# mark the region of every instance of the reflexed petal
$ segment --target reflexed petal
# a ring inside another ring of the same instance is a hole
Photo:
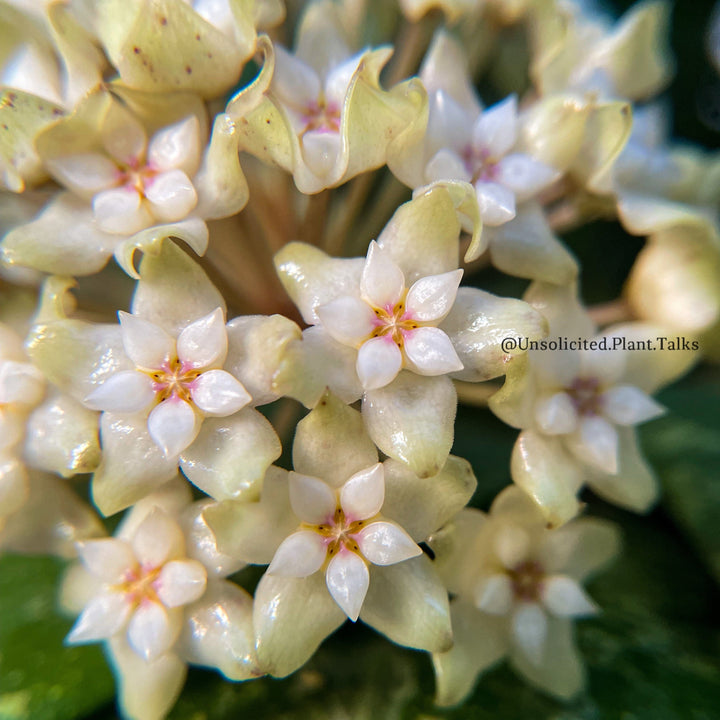
[[[630,385],[618,385],[611,388],[602,395],[603,413],[614,423],[621,425],[635,425],[658,417],[666,412],[665,408],[655,401],[640,389]]]
[[[610,474],[616,474],[618,469],[618,435],[614,426],[602,417],[593,416],[581,418],[578,431],[566,439],[568,446],[575,456],[582,462],[590,465]]]
[[[103,191],[95,195],[93,199],[93,216],[99,228],[105,232],[115,234],[129,236],[153,224],[153,219],[141,196],[134,187],[123,187]]]
[[[356,347],[368,338],[377,325],[377,316],[368,303],[358,298],[347,296],[336,299],[316,309],[317,314],[324,328],[331,337],[344,345]]]
[[[449,338],[445,332],[435,327],[420,327],[416,329],[403,332],[405,355],[410,369],[422,375],[431,376],[441,375],[462,370],[463,366]]]
[[[383,250],[376,241],[371,241],[362,274],[360,288],[363,298],[377,307],[391,310],[400,300],[405,287],[405,282],[403,273],[399,266],[392,260],[388,252]]]
[[[158,578],[159,584],[157,591],[158,596],[165,606],[172,608],[188,604],[200,598],[205,591],[207,582],[207,571],[201,563],[195,560],[178,560],[166,563],[163,567]]]
[[[518,153],[505,156],[498,165],[499,173],[498,181],[514,192],[517,202],[523,202],[535,196],[558,178],[559,174],[555,169],[527,155]]]
[[[461,180],[466,182],[470,182],[472,178],[471,174],[467,169],[461,158],[453,151],[446,149],[442,149],[435,154],[425,167],[425,179],[428,183],[439,180]]]
[[[340,504],[346,517],[350,522],[368,519],[379,513],[384,501],[384,467],[379,463],[371,467],[355,473],[342,487],[340,491]]]
[[[369,584],[369,574],[365,562],[353,552],[342,550],[330,562],[326,571],[326,583],[330,594],[349,619],[355,622],[358,618]]]
[[[176,168],[183,171],[189,176],[194,175],[198,168],[200,160],[200,128],[198,119],[194,114],[184,119],[155,133],[150,142],[148,150],[148,163],[154,168],[164,171]]]
[[[148,407],[155,399],[155,392],[151,378],[146,374],[136,371],[123,371],[110,376],[103,384],[99,386],[84,400],[84,404],[91,409],[95,410],[125,413],[131,413],[138,412]]]
[[[147,601],[140,604],[133,614],[128,624],[128,641],[135,652],[147,661],[156,658],[171,648],[178,636],[181,629],[180,619],[175,613],[169,614],[161,604],[153,601]]]
[[[515,204],[515,196],[513,191],[497,183],[491,182],[477,182],[475,186],[481,216],[483,223],[489,226],[495,226],[500,225],[513,219],[516,213]]]
[[[418,280],[410,287],[406,299],[406,315],[412,319],[422,322],[434,321],[439,322],[449,313],[455,301],[458,288],[463,274],[462,269],[449,272],[425,277]]]
[[[357,70],[359,65],[364,58],[365,53],[361,52],[351,56],[342,62],[335,65],[327,74],[325,81],[325,92],[328,100],[342,106],[345,100],[349,87],[351,81]]]
[[[527,559],[531,548],[531,538],[528,532],[523,528],[518,525],[512,524],[507,524],[498,531],[494,539],[494,549],[499,559],[507,569],[511,570]]]
[[[473,129],[473,144],[476,148],[489,150],[494,158],[502,157],[510,150],[517,140],[518,125],[517,116],[517,98],[514,94],[484,111],[480,115]]]
[[[149,435],[167,458],[176,457],[186,449],[193,441],[199,432],[200,424],[192,407],[186,402],[173,396],[162,402],[151,411],[147,423]]]
[[[108,189],[118,184],[119,176],[119,170],[115,163],[105,156],[99,153],[89,153],[80,155],[74,155],[49,159],[46,163],[49,171],[61,183],[80,195],[89,199],[97,192]]]
[[[164,563],[177,557],[183,552],[185,545],[183,534],[177,522],[161,509],[156,507],[146,517],[137,528],[130,540],[138,561],[144,566],[156,569]]]
[[[317,533],[309,530],[296,532],[286,538],[278,548],[267,570],[267,574],[289,577],[301,578],[313,574],[323,566],[327,553],[327,549],[322,537]]]
[[[474,592],[474,598],[475,606],[480,610],[495,615],[506,615],[511,609],[514,602],[514,593],[511,580],[509,575],[502,573],[483,578],[477,585]]]
[[[106,592],[95,596],[85,608],[73,627],[66,640],[69,644],[92,642],[109,638],[123,628],[129,615],[131,607],[123,593],[111,592]]]
[[[548,630],[548,622],[546,614],[539,605],[532,603],[522,603],[516,610],[512,619],[512,633],[515,641],[520,649],[532,664],[539,665],[542,661],[543,653]]]
[[[123,345],[126,353],[137,366],[144,369],[155,370],[174,358],[175,352],[175,341],[160,327],[138,316],[121,311],[118,314],[122,332]]]
[[[329,521],[334,515],[337,505],[335,492],[324,482],[320,479],[300,474],[292,471],[289,476],[289,489],[291,506],[296,515],[305,522],[313,524],[322,524]]]
[[[326,178],[334,169],[341,151],[341,139],[338,133],[322,130],[306,132],[302,139],[302,149],[303,158],[309,169],[320,178]]]
[[[386,335],[372,338],[364,343],[359,349],[356,367],[359,379],[366,390],[373,390],[387,386],[396,377],[402,366],[402,353],[390,335]]]
[[[556,575],[545,578],[541,591],[542,601],[548,611],[556,616],[579,617],[593,615],[598,612],[598,607],[587,595],[581,586],[572,578],[562,575]]]
[[[559,392],[552,395],[543,397],[536,402],[534,410],[536,422],[543,433],[551,435],[562,435],[570,433],[576,429],[578,421],[578,414],[571,397],[566,392]]]
[[[222,363],[227,353],[227,334],[224,321],[224,313],[222,308],[216,308],[213,312],[193,322],[183,329],[177,338],[177,351],[179,360],[189,364],[196,368],[208,367],[216,363]]]
[[[380,521],[372,523],[364,528],[354,536],[365,558],[375,565],[392,565],[422,554],[422,550],[402,528],[391,522]]]
[[[178,221],[188,216],[197,203],[197,194],[191,181],[182,170],[170,170],[156,176],[145,185],[144,193],[150,205],[150,209],[155,220],[166,222]]]
[[[199,409],[209,415],[223,417],[234,414],[248,404],[252,399],[243,386],[236,378],[226,371],[217,369],[202,373],[193,383],[191,391],[192,400]]]
[[[113,538],[104,538],[96,540],[91,540],[81,543],[78,548],[78,553],[85,567],[94,575],[109,582],[118,581],[125,573],[136,565],[137,561],[131,547],[126,542]]]

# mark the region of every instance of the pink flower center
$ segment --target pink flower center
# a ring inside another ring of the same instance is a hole
[[[352,520],[346,516],[343,510],[338,506],[333,516],[324,523],[319,525],[308,525],[304,524],[304,528],[316,532],[323,537],[327,548],[327,557],[330,558],[344,549],[361,555],[360,549],[354,536],[367,524],[368,520]]]
[[[126,595],[126,599],[135,606],[139,605],[146,601],[156,602],[160,602],[157,592],[161,567],[155,567],[143,566],[138,564],[126,572],[122,582],[117,585],[114,589]]]
[[[147,373],[153,381],[153,386],[158,402],[162,402],[170,397],[174,396],[186,402],[192,402],[191,393],[194,381],[201,375],[200,371],[176,359],[170,362],[164,363],[160,369]]]
[[[300,135],[301,136],[310,131],[317,131],[338,133],[340,129],[340,123],[341,111],[340,106],[336,103],[331,101],[327,102],[322,92],[317,100],[309,103],[305,108],[302,118],[305,126]]]
[[[469,143],[462,151],[462,158],[466,169],[471,176],[471,181],[473,184],[479,181],[486,182],[492,182],[497,180],[499,173],[499,159],[492,156],[490,150],[483,148],[477,149]]]
[[[579,415],[599,415],[602,410],[602,390],[600,382],[596,377],[578,377],[573,382],[570,387],[565,390],[571,398]]]
[[[139,157],[130,159],[127,164],[119,164],[116,173],[117,181],[117,185],[121,186],[128,190],[136,191],[140,195],[144,197],[146,188],[151,184],[159,172],[156,168],[149,164],[144,164]]]
[[[373,307],[376,317],[376,326],[372,333],[372,337],[386,337],[394,342],[402,351],[404,344],[405,333],[417,329],[419,324],[406,309],[404,296],[396,305],[392,306],[389,305],[384,308]]]

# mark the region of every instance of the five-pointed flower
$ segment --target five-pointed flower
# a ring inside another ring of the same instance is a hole
[[[421,375],[434,376],[462,370],[463,366],[448,335],[436,326],[450,313],[462,275],[462,269],[420,278],[407,288],[402,270],[376,242],[371,241],[360,282],[360,297],[342,296],[318,308],[317,313],[323,326],[330,336],[342,344],[358,348],[356,370],[365,390],[380,388],[391,382],[403,367]]]
[[[176,340],[160,327],[148,321],[124,312],[119,313],[124,349],[137,369],[113,374],[86,398],[86,404],[94,409],[118,413],[134,413],[150,409],[147,425],[150,436],[167,457],[177,456],[191,444],[197,435],[203,416],[225,417],[238,411],[250,402],[251,398],[241,383],[232,375],[221,368],[227,353],[227,339],[222,308],[217,308],[211,313],[190,323],[181,331]]]
[[[298,531],[290,535],[277,550],[267,572],[271,575],[290,577],[306,577],[324,568],[327,588],[334,600],[352,621],[357,621],[369,584],[368,563],[384,566],[392,565],[422,554],[421,550],[407,533],[395,523],[383,519],[379,513],[384,501],[384,466],[379,463],[354,473],[339,489],[334,489],[320,479],[294,473],[289,474],[290,500],[294,512],[303,522]]]

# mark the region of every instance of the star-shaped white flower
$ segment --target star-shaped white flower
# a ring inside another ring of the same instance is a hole
[[[360,296],[342,296],[316,309],[324,329],[338,342],[358,349],[356,368],[363,387],[367,390],[380,388],[390,383],[403,367],[421,375],[434,376],[462,370],[463,366],[448,335],[436,326],[448,315],[453,306],[463,271],[459,269],[418,279],[410,288],[406,288],[404,273],[385,251],[374,240],[370,245],[360,281]]]
[[[93,409],[119,413],[134,413],[151,409],[147,418],[147,425],[150,436],[167,457],[177,456],[191,444],[199,431],[203,416],[224,417],[234,414],[250,402],[251,396],[234,376],[221,368],[227,354],[227,337],[222,308],[217,309],[186,326],[175,340],[161,327],[139,317],[123,312],[119,313],[124,350],[137,369],[117,372],[88,396],[84,402]]]
[[[322,480],[293,472],[289,475],[290,501],[294,512],[303,522],[299,529],[284,540],[276,552],[268,569],[268,574],[289,577],[306,577],[324,568],[327,588],[336,603],[353,622],[357,620],[369,586],[368,564],[387,566],[421,555],[422,551],[402,528],[379,515],[384,499],[384,467],[378,463],[352,475],[339,489],[334,489]]]
[[[183,614],[180,608],[199,599],[205,592],[208,572],[199,561],[185,558],[185,542],[179,524],[159,507],[150,512],[128,539],[107,538],[85,542],[79,546],[79,554],[86,569],[99,583],[99,591],[88,603],[66,639],[71,645],[109,639],[121,632],[126,632],[130,647],[145,660],[155,659],[173,647],[181,631]]]
[[[152,225],[179,221],[188,217],[198,203],[198,196],[192,180],[200,165],[202,144],[198,117],[192,115],[155,133],[149,141],[145,130],[138,120],[128,112],[118,112],[118,120],[102,134],[102,144],[105,151],[55,157],[47,162],[48,168],[59,181],[81,197],[91,200],[95,222],[103,232],[120,235],[131,235]]]

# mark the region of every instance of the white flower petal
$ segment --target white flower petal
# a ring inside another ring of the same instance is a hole
[[[130,545],[124,541],[114,538],[103,538],[96,540],[89,540],[78,545],[78,553],[85,567],[94,575],[103,580],[110,582],[120,580],[126,572],[134,567],[137,561]]]
[[[186,402],[173,395],[162,402],[152,410],[148,418],[148,433],[157,446],[161,449],[166,458],[176,457],[191,444],[199,432],[200,424],[192,407]]]
[[[386,386],[396,377],[402,366],[402,353],[389,334],[373,338],[364,343],[359,350],[356,365],[357,374],[364,389],[369,390],[376,389]]]
[[[618,449],[619,443],[617,431],[612,424],[603,418],[595,416],[581,418],[577,432],[567,438],[568,446],[575,456],[582,461],[612,475],[616,474],[618,470]]]
[[[87,643],[107,639],[122,629],[126,622],[130,612],[131,607],[123,593],[111,592],[106,592],[92,598],[81,614],[67,637],[66,641],[71,644]]]
[[[331,595],[338,605],[353,623],[357,620],[369,586],[369,573],[365,562],[355,553],[348,551],[342,551],[330,561],[326,571],[326,584]]]
[[[178,524],[165,512],[156,506],[141,522],[131,537],[130,541],[138,561],[146,568],[156,568],[180,555],[184,549],[184,537]]]
[[[515,196],[513,192],[504,186],[494,182],[477,182],[475,186],[481,216],[483,223],[489,226],[496,226],[501,225],[513,219],[516,213],[515,204]]]
[[[598,612],[598,607],[588,596],[580,585],[572,578],[562,575],[556,575],[545,578],[542,588],[542,601],[548,611],[556,616],[581,617],[593,615]]]
[[[427,164],[424,171],[425,181],[429,183],[441,180],[461,180],[465,182],[470,182],[472,178],[471,174],[458,154],[448,149],[440,149]]]
[[[49,159],[46,162],[49,171],[58,181],[78,194],[88,199],[98,192],[109,189],[119,183],[119,168],[107,157],[99,153],[88,153],[84,154],[60,157]]]
[[[223,370],[214,369],[203,373],[193,382],[191,389],[192,400],[201,411],[209,415],[223,417],[236,413],[252,400],[251,396],[234,376]]]
[[[351,81],[365,53],[360,52],[337,64],[328,72],[325,81],[325,92],[327,100],[336,104],[342,107]]]
[[[422,550],[405,531],[394,523],[385,521],[371,523],[354,536],[365,558],[375,565],[392,565],[422,554]]]
[[[618,425],[635,425],[660,416],[665,413],[665,408],[658,403],[637,387],[628,385],[619,385],[611,388],[602,395],[603,412],[605,416]]]
[[[201,563],[195,560],[178,560],[166,563],[161,570],[158,580],[157,595],[166,607],[171,608],[191,603],[200,598],[205,591],[207,582],[207,571]]]
[[[317,478],[304,475],[292,471],[289,476],[289,489],[291,506],[296,515],[303,521],[313,524],[322,524],[333,519],[337,504],[335,493],[326,483]]]
[[[532,603],[521,603],[512,617],[512,633],[515,641],[524,654],[533,665],[539,665],[542,661],[548,626],[547,616],[539,605]]]
[[[370,518],[379,513],[384,501],[385,484],[384,479],[384,468],[380,462],[371,467],[362,470],[354,474],[342,487],[340,491],[340,504],[347,520],[351,522]]]
[[[451,147],[454,151],[459,152],[471,141],[471,129],[474,116],[443,88],[429,94],[429,116],[426,137],[429,147],[438,150],[444,147]]]
[[[559,392],[551,395],[542,397],[536,402],[534,410],[536,421],[542,433],[552,435],[561,435],[571,433],[577,428],[578,416],[576,408],[571,397],[566,392]]]
[[[344,345],[356,347],[368,338],[377,325],[377,316],[368,303],[358,298],[347,296],[336,299],[316,309],[317,314],[324,328],[332,338]]]
[[[143,154],[147,144],[147,137],[144,128],[137,118],[128,110],[119,104],[114,104],[106,116],[104,125],[102,129],[102,138],[105,149],[112,157],[127,166],[131,166],[137,162]]]
[[[45,380],[43,375],[39,370],[29,363],[10,360],[0,361],[0,406],[16,403],[27,405],[34,405],[40,402],[44,394],[45,388]],[[2,352],[2,346],[0,346],[0,352]]]
[[[498,181],[513,191],[517,202],[523,202],[535,196],[558,178],[559,174],[555,169],[525,154],[517,153],[504,157],[498,165],[499,174]]]
[[[493,615],[504,615],[508,613],[512,607],[514,602],[514,594],[511,580],[509,575],[504,573],[500,574],[495,574],[484,578],[479,581],[474,591],[474,602],[476,607],[480,610]]]
[[[165,222],[173,222],[186,218],[197,204],[197,194],[192,182],[183,170],[169,170],[156,176],[145,184],[144,193],[150,205],[151,212],[155,219]]]
[[[494,539],[494,549],[499,559],[506,568],[511,570],[527,559],[530,549],[530,543],[531,539],[529,533],[523,528],[517,525],[511,524],[507,524],[498,530]]]
[[[322,567],[327,554],[327,548],[321,536],[316,532],[307,530],[293,533],[283,541],[277,550],[267,570],[268,574],[286,577],[306,577],[314,573]]]
[[[403,273],[399,266],[392,260],[390,254],[379,246],[376,241],[371,241],[362,273],[360,287],[362,297],[376,307],[391,311],[400,300],[405,289],[405,282]]]
[[[171,169],[180,169],[190,176],[194,175],[199,166],[201,145],[200,138],[200,128],[198,118],[192,115],[170,126],[161,129],[151,139],[148,150],[148,161],[151,166],[162,171],[167,171]]]
[[[169,615],[167,611],[160,603],[145,600],[135,611],[130,619],[128,626],[128,641],[133,650],[145,660],[151,660],[158,657],[171,648],[178,636],[181,628],[179,618]]]
[[[139,412],[149,406],[155,398],[155,392],[151,378],[147,374],[132,370],[117,373],[111,376],[84,399],[84,404],[93,410],[127,413]]]
[[[128,313],[121,311],[118,314],[122,332],[122,340],[125,351],[128,356],[139,368],[155,371],[174,358],[175,352],[175,340],[160,327],[144,319]]]
[[[293,55],[280,45],[275,45],[275,66],[271,86],[273,93],[284,103],[295,109],[305,109],[311,102],[316,101],[321,91],[320,80],[315,70]]]
[[[420,327],[416,329],[403,332],[404,344],[404,351],[410,368],[419,374],[427,376],[435,376],[462,370],[464,366],[458,357],[450,339],[444,331],[434,327]]]
[[[483,111],[479,117],[473,129],[473,145],[477,148],[489,151],[494,158],[499,158],[503,156],[510,150],[517,140],[518,127],[517,110],[517,98],[514,94],[506,99]]]
[[[321,179],[327,177],[334,169],[341,150],[341,139],[339,133],[323,130],[306,132],[302,138],[302,151],[305,162],[310,170]]]
[[[406,313],[411,319],[423,322],[440,321],[449,313],[454,303],[463,273],[460,269],[437,275],[427,276],[416,281],[409,289],[405,302]]]
[[[113,234],[129,236],[153,224],[153,219],[141,196],[132,185],[103,191],[94,196],[92,205],[93,209],[93,216],[99,228],[105,232]]]
[[[227,353],[227,332],[225,326],[223,309],[218,307],[207,315],[194,321],[182,330],[177,339],[177,353],[180,360],[196,368],[208,367],[217,363],[221,364]]]

